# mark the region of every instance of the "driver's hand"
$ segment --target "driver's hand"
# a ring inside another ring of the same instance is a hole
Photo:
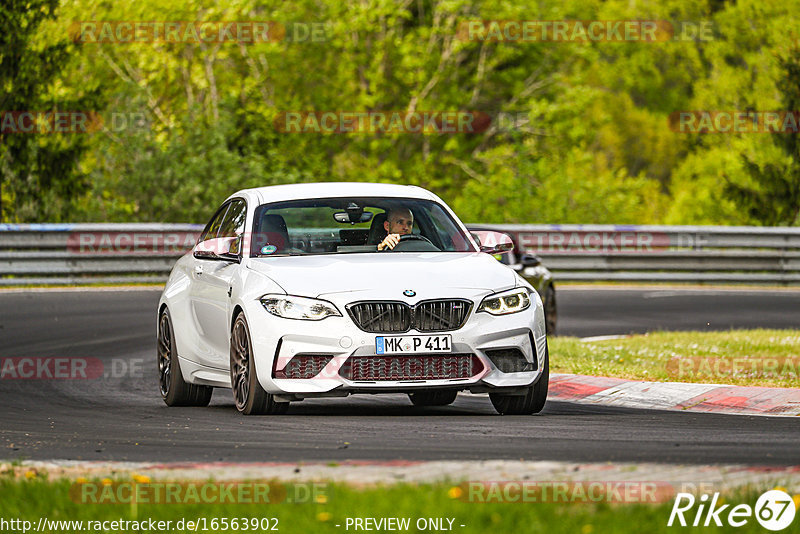
[[[386,248],[392,249],[399,243],[400,239],[400,234],[390,234],[376,247],[380,251]]]

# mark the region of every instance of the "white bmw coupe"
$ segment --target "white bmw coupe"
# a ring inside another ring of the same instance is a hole
[[[194,248],[175,263],[158,305],[157,338],[161,396],[168,406],[207,406],[214,387],[232,388],[237,409],[244,414],[285,414],[291,402],[309,398],[345,396],[356,393],[406,393],[416,406],[441,406],[453,403],[459,390],[487,394],[500,414],[532,414],[544,408],[548,389],[548,351],[542,300],[529,283],[493,257],[512,248],[510,237],[495,231],[472,235],[444,202],[429,191],[413,186],[359,183],[324,183],[273,186],[239,191],[228,198],[214,214]]]

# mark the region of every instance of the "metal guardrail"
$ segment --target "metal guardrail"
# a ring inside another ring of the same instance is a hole
[[[800,284],[800,228],[684,226],[546,225],[474,225],[470,229],[494,229],[511,234],[520,250],[537,254],[558,280],[581,281],[632,281],[723,282],[784,284]],[[190,249],[203,225],[180,224],[0,224],[0,285],[45,284],[164,282],[177,257]]]
[[[192,247],[204,225],[194,224],[164,224],[133,223],[129,224],[0,224],[0,285],[48,284],[125,283],[162,283],[166,280],[175,260]]]
[[[585,281],[630,281],[715,282],[793,284],[800,282],[800,228],[776,227],[664,226],[608,225],[479,225],[485,229],[493,229],[511,234],[520,249],[537,254],[558,280]]]

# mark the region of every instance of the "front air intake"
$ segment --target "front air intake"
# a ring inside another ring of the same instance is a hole
[[[434,300],[421,302],[414,308],[413,321],[416,329],[421,332],[435,332],[455,330],[462,326],[472,305],[470,301],[458,299],[449,299],[447,300]]]
[[[463,379],[472,377],[483,371],[484,366],[480,359],[473,354],[449,354],[447,355],[425,355],[405,356],[387,355],[365,356],[351,356],[344,364],[340,370],[340,375],[347,380],[358,381],[393,381],[418,380]]]
[[[347,310],[353,320],[359,328],[367,332],[375,333],[392,332],[406,332],[412,327],[412,310],[406,303],[389,301],[387,302],[368,302],[358,303],[348,306]]]
[[[462,327],[467,318],[472,305],[471,301],[464,299],[439,299],[424,301],[412,306],[402,302],[392,301],[375,301],[354,303],[346,307],[351,318],[361,330],[372,333],[400,333],[415,329],[420,332],[442,332],[456,330]]]
[[[507,373],[535,371],[539,368],[536,359],[532,362],[528,362],[520,349],[516,348],[507,348],[505,349],[491,349],[485,350],[486,355],[501,372]]]
[[[274,378],[297,379],[309,379],[319,375],[324,368],[332,359],[334,355],[306,354],[298,354],[292,357],[283,369],[274,371]]]

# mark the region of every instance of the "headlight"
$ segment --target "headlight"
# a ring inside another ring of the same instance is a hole
[[[265,309],[270,313],[279,317],[291,319],[309,320],[318,321],[330,316],[342,316],[334,304],[323,300],[296,296],[278,295],[265,295],[259,299]]]
[[[483,311],[495,315],[503,315],[510,314],[522,311],[530,307],[531,301],[528,291],[524,289],[517,289],[498,295],[492,295],[485,298],[478,307],[477,312]]]

